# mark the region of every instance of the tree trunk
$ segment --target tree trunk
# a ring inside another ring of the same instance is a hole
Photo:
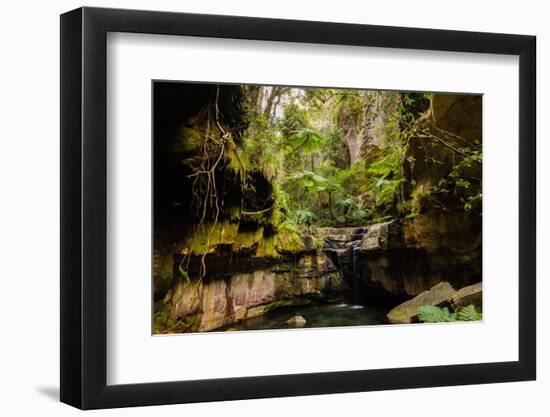
[[[279,105],[281,98],[282,94],[279,94],[276,99],[276,100],[272,106],[270,118],[269,119],[270,125],[273,125],[275,119],[277,107]]]
[[[270,117],[273,106],[274,100],[277,96],[279,93],[280,87],[276,86],[273,86],[268,96],[266,101],[266,105],[264,109],[264,116],[265,114],[268,118]]]
[[[255,112],[259,113],[261,110],[261,99],[263,95],[264,89],[264,87],[260,86],[252,86],[251,89],[251,102],[252,108]]]

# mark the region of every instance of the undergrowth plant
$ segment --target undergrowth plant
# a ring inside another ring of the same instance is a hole
[[[420,322],[429,323],[465,321],[477,321],[482,320],[482,313],[477,312],[474,305],[471,304],[464,307],[460,307],[454,311],[450,311],[448,307],[429,306],[429,305],[420,307],[418,317]]]

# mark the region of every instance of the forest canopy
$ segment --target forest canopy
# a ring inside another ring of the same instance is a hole
[[[481,212],[481,178],[472,174],[472,167],[481,164],[481,138],[461,138],[449,132],[437,131],[427,124],[433,94],[318,88],[307,89],[275,86],[238,86],[231,99],[242,111],[239,132],[223,126],[228,116],[220,110],[220,89],[219,85],[208,111],[219,131],[217,140],[210,133],[204,136],[203,169],[193,173],[198,188],[206,186],[210,191],[195,190],[197,199],[201,201],[200,194],[216,193],[215,177],[207,174],[209,170],[221,168],[223,164],[242,180],[243,197],[256,191],[255,177],[259,172],[270,188],[263,201],[249,197],[233,208],[244,219],[262,218],[275,227],[286,221],[299,227],[316,226],[353,226],[395,217],[412,216],[433,208],[448,210],[460,205],[463,210]],[[445,168],[436,182],[417,187],[414,171],[418,161],[419,165],[441,166]],[[202,222],[216,198],[202,196]],[[420,142],[424,150],[422,156],[409,151],[411,142]],[[444,154],[433,148],[444,148]]]

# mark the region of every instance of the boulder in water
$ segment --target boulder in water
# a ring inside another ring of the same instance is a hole
[[[296,315],[285,322],[289,325],[293,327],[304,327],[307,322],[307,321],[303,316],[299,315]]]

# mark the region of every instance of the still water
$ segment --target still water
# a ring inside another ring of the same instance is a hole
[[[379,307],[371,306],[354,305],[343,303],[337,304],[324,304],[284,308],[273,311],[261,316],[245,320],[230,326],[224,330],[256,330],[293,328],[297,327],[287,324],[288,320],[297,315],[302,316],[306,321],[305,325],[299,327],[308,328],[367,325],[388,324],[386,317],[387,310]]]

